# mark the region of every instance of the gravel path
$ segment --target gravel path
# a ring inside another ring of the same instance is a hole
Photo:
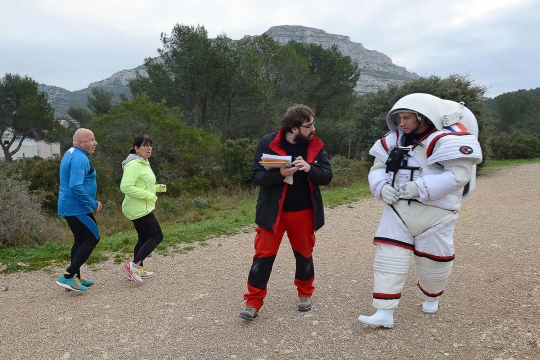
[[[540,251],[539,244],[540,164],[536,163],[499,170],[479,178],[477,191],[464,201],[463,217],[457,222],[455,239],[457,256],[449,283],[438,313],[431,315],[421,313],[422,299],[411,270],[401,303],[395,314],[396,325],[393,329],[372,328],[356,321],[359,314],[371,314],[372,264],[375,247],[371,242],[383,206],[371,198],[326,211],[327,224],[318,233],[314,256],[316,273],[313,311],[302,313],[296,311],[296,292],[293,284],[294,258],[286,239],[277,257],[269,284],[269,294],[257,320],[248,323],[237,316],[244,306],[243,296],[252,255],[253,229],[234,236],[213,239],[187,253],[167,256],[153,255],[146,263],[158,276],[140,285],[128,281],[121,266],[110,261],[88,268],[85,273],[97,283],[84,294],[65,291],[54,284],[60,270],[0,275],[0,359],[344,359],[540,359]]]

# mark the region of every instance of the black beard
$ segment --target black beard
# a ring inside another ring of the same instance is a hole
[[[314,134],[310,133],[307,137],[299,133],[294,138],[295,143],[300,144],[308,143],[313,139],[312,135]]]

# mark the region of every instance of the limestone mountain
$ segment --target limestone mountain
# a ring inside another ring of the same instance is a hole
[[[342,54],[351,57],[351,59],[357,62],[361,71],[361,75],[354,90],[359,94],[364,94],[384,89],[390,84],[401,84],[407,81],[419,78],[417,74],[409,72],[403,67],[395,65],[389,57],[382,53],[372,50],[367,50],[359,43],[351,42],[348,36],[329,34],[322,30],[318,29],[301,26],[284,25],[272,27],[265,33],[278,42],[284,44],[292,40],[303,43],[314,43],[326,48],[336,45]]]
[[[111,91],[115,94],[113,101],[120,101],[120,94],[124,94],[129,98],[131,94],[128,84],[130,80],[135,78],[137,71],[143,76],[147,74],[145,65],[141,65],[133,69],[120,71],[115,73],[110,77],[106,79],[91,83],[87,88],[75,91],[70,91],[59,87],[42,84],[38,84],[38,90],[48,92],[50,102],[54,109],[56,117],[63,117],[67,116],[67,111],[71,106],[87,108],[87,98],[92,95],[91,91],[93,87],[102,87],[107,91]]]
[[[366,50],[361,43],[351,42],[349,36],[329,34],[322,30],[303,26],[284,25],[272,27],[264,33],[283,44],[292,40],[304,43],[315,43],[327,48],[336,45],[341,52],[357,62],[361,71],[361,76],[354,90],[360,95],[384,89],[390,84],[400,84],[418,78],[417,74],[409,72],[403,67],[393,64],[391,59],[384,54],[374,50]],[[101,87],[108,91],[114,91],[116,101],[122,93],[130,98],[129,81],[135,78],[137,72],[144,76],[146,72],[146,68],[143,64],[133,69],[123,70],[115,73],[109,78],[91,83],[87,88],[71,92],[62,88],[43,84],[39,84],[39,90],[47,92],[56,115],[60,117],[67,116],[67,110],[70,106],[79,107],[86,107],[87,98],[91,93],[92,87]]]

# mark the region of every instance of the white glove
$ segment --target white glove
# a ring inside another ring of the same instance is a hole
[[[402,192],[404,200],[405,199],[411,199],[419,197],[419,192],[417,184],[413,181],[409,181],[401,185]]]
[[[398,191],[388,184],[387,184],[382,187],[381,192],[381,197],[385,203],[389,204],[390,205],[396,202],[399,198],[399,191]]]

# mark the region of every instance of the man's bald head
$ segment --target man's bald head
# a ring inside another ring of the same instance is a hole
[[[84,128],[80,128],[76,130],[73,136],[73,146],[79,147],[86,151],[89,155],[93,154],[97,145],[93,132],[91,130]]]
[[[91,134],[92,132],[88,129],[84,128],[80,128],[76,130],[73,136],[73,145],[77,145],[77,141],[82,138],[90,132]]]

